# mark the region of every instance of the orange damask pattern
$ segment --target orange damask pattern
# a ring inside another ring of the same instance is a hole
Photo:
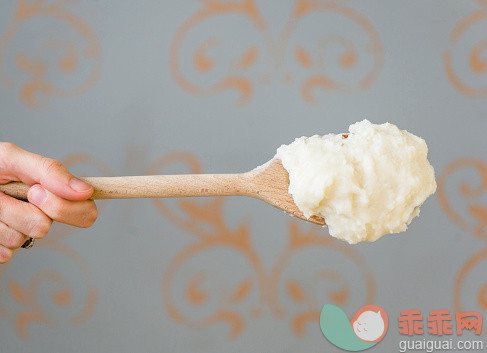
[[[230,227],[224,213],[224,198],[209,198],[202,202],[185,198],[172,200],[154,198],[153,202],[158,211],[179,227],[195,236],[195,240],[178,252],[170,262],[163,275],[161,286],[163,303],[169,315],[174,321],[187,326],[201,328],[225,322],[229,328],[228,339],[234,339],[240,336],[251,321],[256,320],[269,310],[275,319],[288,321],[290,330],[297,336],[303,336],[308,323],[316,324],[323,302],[333,303],[347,309],[373,302],[375,295],[375,283],[373,275],[361,256],[350,247],[332,238],[318,227],[302,230],[295,221],[288,224],[287,244],[269,271],[265,267],[259,251],[254,246],[251,236],[251,224],[247,221]],[[201,166],[193,155],[186,153],[174,153],[165,155],[155,162],[147,174],[165,174],[175,166],[184,167],[188,173],[201,173]],[[363,290],[357,291],[356,283],[362,283]],[[358,277],[350,278],[352,272]],[[354,292],[350,289],[355,282]]]
[[[95,33],[89,24],[68,9],[71,1],[64,0],[52,1],[36,0],[32,1],[22,0],[17,0],[15,13],[10,24],[0,40],[0,80],[7,88],[17,90],[21,101],[31,108],[39,108],[47,105],[48,97],[68,98],[80,95],[88,91],[99,80],[101,61],[101,48]]]
[[[54,329],[67,325],[77,326],[86,321],[93,313],[96,307],[97,297],[97,290],[90,281],[92,275],[89,264],[84,260],[83,256],[66,242],[68,236],[76,232],[77,228],[61,225],[56,225],[45,239],[37,241],[35,247],[21,252],[10,262],[0,267],[0,319],[12,322],[17,333],[24,339],[29,337],[29,330],[32,324],[46,325]],[[67,168],[76,170],[78,175],[82,175],[85,171],[90,170],[89,175],[95,171],[102,175],[111,175],[107,166],[96,158],[86,154],[71,154],[62,162]],[[33,266],[29,267],[27,273],[24,266],[15,272],[16,261],[22,262],[22,256],[35,257],[37,253],[43,257]],[[22,269],[22,276],[17,276]],[[103,207],[103,202],[97,205]],[[13,273],[18,274],[15,278]]]
[[[483,0],[476,1],[481,8],[461,20],[450,34],[448,50],[444,53],[444,62],[446,75],[453,86],[462,93],[470,97],[487,97],[487,1]]]
[[[248,104],[254,94],[258,83],[264,84],[273,78],[279,78],[286,84],[298,84],[301,96],[307,103],[315,103],[317,89],[337,91],[345,93],[367,89],[378,77],[383,61],[382,47],[378,34],[368,19],[342,2],[313,0],[295,0],[293,7],[276,39],[272,34],[266,20],[254,0],[200,0],[204,7],[183,22],[177,31],[170,49],[170,70],[177,84],[188,93],[198,96],[210,96],[229,90],[238,91],[238,105]],[[225,20],[232,21],[239,33],[251,33],[254,39],[249,41],[241,37],[236,38],[233,30],[222,31],[223,26],[218,23]],[[318,17],[321,22],[319,34],[311,26]]]
[[[479,159],[471,158],[463,158],[454,161],[448,165],[438,179],[438,198],[442,207],[448,216],[461,228],[475,235],[477,239],[483,241],[487,240],[487,163]],[[487,262],[487,247],[483,249],[469,258],[456,275],[454,283],[454,307],[457,312],[471,309],[472,303],[476,303],[480,310],[487,311],[487,284],[484,280],[484,269]],[[474,297],[468,295],[473,292],[477,292]]]
[[[485,195],[487,192],[487,165],[483,160],[472,158],[463,158],[454,161],[448,165],[438,179],[438,198],[442,207],[447,214],[458,226],[484,240],[487,240],[487,206],[485,202]],[[459,184],[455,187],[447,187],[447,183],[451,180]]]

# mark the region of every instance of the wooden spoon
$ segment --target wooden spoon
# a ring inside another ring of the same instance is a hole
[[[94,177],[80,178],[93,187],[94,191],[91,199],[165,198],[182,197],[235,196],[247,196],[261,200],[287,213],[304,220],[321,225],[326,225],[325,220],[319,217],[313,216],[307,219],[294,203],[292,196],[288,193],[289,183],[289,175],[279,159],[275,158],[249,172],[238,174],[200,174],[178,175],[136,176],[112,177]],[[0,191],[17,199],[26,200],[30,186],[20,182],[11,182],[0,186]]]

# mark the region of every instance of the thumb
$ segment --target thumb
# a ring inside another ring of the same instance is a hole
[[[58,161],[29,152],[9,143],[0,143],[0,173],[2,177],[6,177],[12,180],[20,180],[29,185],[40,184],[55,195],[68,200],[84,200],[89,198],[93,192],[93,188],[89,185],[75,177]]]

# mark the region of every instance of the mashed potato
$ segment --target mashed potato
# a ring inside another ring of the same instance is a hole
[[[348,138],[334,134],[297,138],[292,144],[280,146],[276,154],[289,174],[289,192],[293,197],[295,203],[306,217],[319,216],[324,218],[332,236],[353,243],[376,240],[385,234],[403,232],[415,216],[419,215],[419,207],[436,189],[434,170],[427,159],[427,146],[424,140],[391,124],[373,124],[366,119],[350,126]]]

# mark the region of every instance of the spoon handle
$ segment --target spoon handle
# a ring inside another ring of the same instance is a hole
[[[238,196],[236,195],[248,196],[249,192],[248,188],[249,184],[245,174],[190,174],[186,175],[164,175],[142,176],[104,177],[95,177],[79,178],[94,187],[94,192],[90,199],[114,199],[147,198],[193,197],[216,196]],[[21,182],[11,182],[6,184],[0,185],[0,191],[10,196],[23,200],[27,200],[27,193],[30,186]]]

